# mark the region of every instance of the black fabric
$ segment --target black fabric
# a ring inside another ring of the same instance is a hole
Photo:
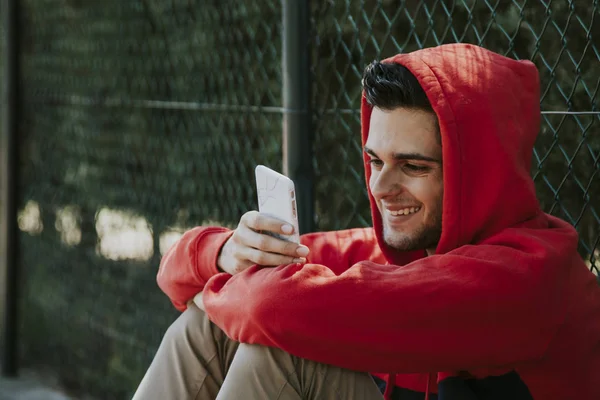
[[[503,400],[507,399],[514,400],[534,400],[528,389],[517,373],[514,371],[504,375],[487,377],[483,379],[464,379],[457,377],[452,377],[444,380],[438,385],[439,396],[439,400]]]
[[[487,377],[483,379],[465,379],[458,377],[454,377],[448,378],[440,382],[438,386],[438,395],[430,393],[429,400],[534,400],[527,387],[516,372],[511,372],[504,375]],[[395,387],[392,393],[392,400],[424,400],[425,396],[424,392],[417,392],[403,388]],[[385,381],[377,377],[373,376],[375,382],[383,395],[386,385]]]
[[[395,387],[392,393],[392,400],[424,400],[426,394],[422,392],[418,392],[403,388],[399,387]],[[374,379],[382,394],[385,392],[386,385],[385,381],[373,375],[373,379]],[[440,400],[436,394],[430,393],[429,400]]]

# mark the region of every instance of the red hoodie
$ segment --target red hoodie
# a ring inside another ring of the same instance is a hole
[[[441,392],[443,383],[456,379],[481,379],[510,373],[524,383],[533,399],[600,399],[600,386],[594,376],[600,372],[600,287],[577,253],[577,234],[572,225],[541,212],[530,175],[531,156],[540,121],[538,73],[532,62],[512,60],[472,45],[454,44],[398,55],[386,61],[404,65],[418,78],[438,117],[442,139],[444,186],[442,235],[434,256],[425,257],[425,252],[400,253],[385,245],[382,239],[381,216],[370,194],[374,228],[307,234],[301,240],[312,250],[308,263],[269,268],[254,266],[235,276],[217,272],[216,255],[231,232],[220,228],[197,228],[186,233],[161,261],[158,283],[180,311],[197,292],[204,290],[204,303],[210,319],[236,341],[277,347],[304,358],[392,378],[396,386],[422,392]],[[371,109],[362,98],[362,142],[367,140]],[[369,163],[365,163],[367,182],[370,174]]]

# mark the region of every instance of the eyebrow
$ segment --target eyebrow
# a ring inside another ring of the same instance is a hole
[[[396,160],[416,160],[432,162],[436,163],[441,164],[441,161],[437,159],[423,155],[424,154],[417,153],[411,152],[413,153],[394,153],[392,157]],[[371,149],[365,146],[363,149],[365,153],[366,153],[375,158],[379,158],[375,152]]]

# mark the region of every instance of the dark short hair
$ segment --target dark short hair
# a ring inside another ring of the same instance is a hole
[[[414,75],[405,67],[399,64],[393,63],[383,63],[378,61],[374,61],[365,68],[362,81],[363,88],[367,103],[372,106],[385,110],[392,110],[396,108],[408,108],[421,109],[426,111],[433,112],[433,109],[423,89]]]
[[[378,61],[374,61],[365,68],[363,76],[362,83],[365,97],[368,104],[374,107],[389,111],[398,108],[416,109],[426,111],[436,115],[424,91],[417,79],[407,68],[399,64],[393,63],[383,63]],[[436,116],[437,142],[442,145],[440,132],[439,122]]]

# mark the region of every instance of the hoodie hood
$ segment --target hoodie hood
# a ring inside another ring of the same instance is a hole
[[[541,212],[530,173],[530,167],[533,147],[540,126],[539,79],[536,67],[530,61],[517,61],[470,44],[450,44],[394,56],[382,62],[402,64],[415,76],[424,90],[438,118],[442,143],[444,192],[443,196],[442,235],[435,254],[443,254],[466,244],[475,244],[503,230],[532,218]],[[369,188],[369,193],[373,222],[379,244],[388,262],[398,264],[400,259],[407,259],[384,243],[381,215]],[[363,95],[361,109],[362,141],[364,146],[368,137],[372,109]],[[367,186],[371,173],[368,156],[364,156]],[[415,256],[422,256],[424,252],[418,251]]]

